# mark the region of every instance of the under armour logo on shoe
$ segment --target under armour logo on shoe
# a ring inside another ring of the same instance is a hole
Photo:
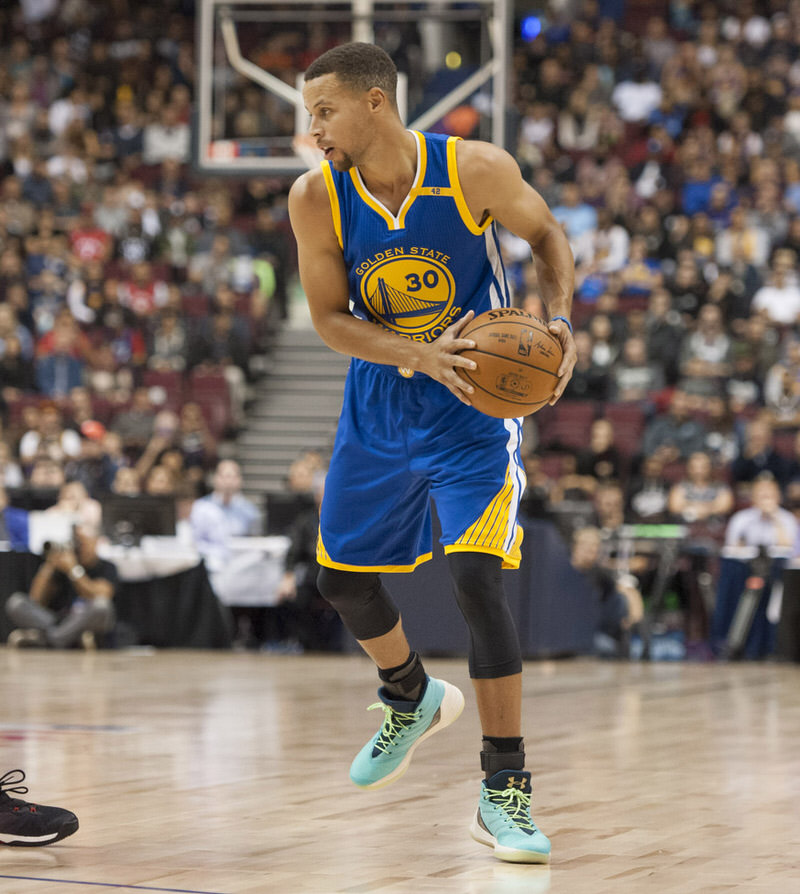
[[[515,788],[524,789],[525,785],[525,778],[518,780],[513,776],[509,776],[507,783],[507,788]]]

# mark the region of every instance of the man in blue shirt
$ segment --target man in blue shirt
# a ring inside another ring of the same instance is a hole
[[[8,543],[13,550],[27,550],[29,533],[28,524],[28,514],[26,510],[12,507],[8,505],[8,498],[4,487],[0,484],[0,541]]]
[[[193,503],[189,521],[197,548],[211,571],[219,570],[225,563],[228,556],[228,542],[231,537],[254,535],[260,533],[261,518],[258,508],[241,493],[242,479],[239,464],[232,460],[223,460],[217,465],[213,479],[213,492]]]

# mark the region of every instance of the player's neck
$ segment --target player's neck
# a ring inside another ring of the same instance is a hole
[[[404,128],[393,129],[380,139],[374,141],[367,156],[357,166],[362,179],[373,196],[381,201],[390,209],[398,210],[407,195],[415,179],[417,168],[417,143],[412,133]]]

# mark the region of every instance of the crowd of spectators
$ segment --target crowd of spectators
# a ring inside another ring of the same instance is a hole
[[[3,4],[0,10],[0,467],[0,481],[11,489],[79,479],[94,498],[121,488],[127,493],[171,493],[187,499],[204,494],[222,442],[242,427],[252,384],[272,332],[286,313],[286,284],[292,254],[285,212],[287,181],[203,179],[194,173],[190,157],[190,125],[195,95],[194,4],[177,0],[133,2],[129,0]]]
[[[547,200],[571,240],[577,272],[574,312],[578,361],[573,379],[559,404],[528,419],[526,513],[554,518],[570,541],[589,525],[605,538],[604,567],[619,570],[612,545],[622,526],[678,523],[687,532],[678,577],[669,583],[690,615],[698,613],[698,588],[713,591],[714,557],[725,544],[731,518],[751,505],[753,483],[768,478],[778,483],[780,505],[800,517],[800,278],[800,191],[800,4],[780,2],[687,2],[614,4],[582,0],[551,6],[534,38],[515,41],[517,156],[526,175]],[[513,239],[505,238],[521,304],[542,315],[534,273]],[[631,556],[624,570],[635,572],[645,598],[652,580],[653,557]],[[707,635],[708,617],[688,620],[689,636]]]

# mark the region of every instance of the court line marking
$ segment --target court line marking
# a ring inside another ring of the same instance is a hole
[[[0,731],[13,733],[30,732],[100,732],[119,733],[135,731],[136,727],[114,724],[104,724],[100,725],[71,723],[34,723],[22,724],[0,723]]]
[[[217,892],[202,890],[169,888],[138,885],[130,885],[115,883],[96,882],[81,880],[74,880],[55,878],[34,877],[13,875],[6,875],[0,874],[0,879],[35,881],[76,885],[81,885],[119,889],[162,892],[171,892],[171,894],[225,894],[225,892]]]

